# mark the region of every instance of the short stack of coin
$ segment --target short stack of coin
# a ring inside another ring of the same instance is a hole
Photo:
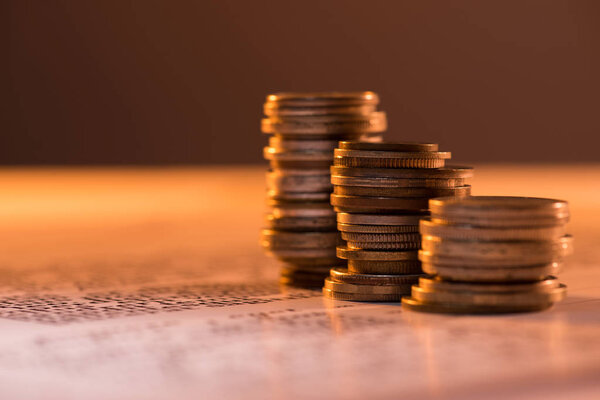
[[[262,121],[262,131],[270,135],[269,144],[264,150],[264,156],[270,163],[270,169],[267,174],[267,202],[270,209],[266,217],[266,227],[262,232],[262,244],[270,254],[282,261],[281,282],[295,286],[320,287],[331,266],[342,263],[335,255],[336,246],[342,242],[336,229],[335,214],[328,200],[332,189],[329,169],[333,160],[333,151],[339,140],[381,141],[380,135],[387,127],[386,113],[376,110],[379,100],[378,96],[372,92],[332,93],[282,93],[269,95],[264,106],[266,117]]]
[[[421,220],[422,248],[419,254],[425,272],[433,276],[420,278],[419,283],[412,288],[412,297],[402,299],[404,307],[419,311],[446,313],[497,313],[534,311],[546,309],[565,296],[566,289],[554,276],[560,269],[564,258],[572,252],[572,237],[565,233],[569,215],[568,205],[565,201],[539,198],[474,196],[465,199],[447,198],[434,199],[430,201],[431,218]]]
[[[445,167],[445,160],[450,158],[450,153],[438,151],[438,144],[416,143],[377,143],[341,142],[334,153],[334,164],[331,169],[334,191],[330,198],[337,215],[337,226],[347,246],[338,246],[337,256],[348,261],[348,268],[333,268],[325,282],[323,290],[325,296],[334,299],[364,301],[400,301],[401,297],[410,293],[410,286],[423,275],[417,252],[420,246],[419,220],[428,214],[428,200],[433,197],[446,196],[464,197],[470,195],[470,187],[467,183],[472,174],[472,169],[467,167]]]

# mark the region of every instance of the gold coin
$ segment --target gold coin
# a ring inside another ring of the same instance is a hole
[[[431,188],[414,188],[398,187],[394,188],[382,187],[384,188],[376,187],[346,186],[334,185],[333,193],[338,195],[355,196],[371,196],[394,197],[429,197],[452,196],[466,196],[471,194],[471,186],[465,186],[441,189]]]
[[[346,186],[371,187],[378,188],[416,188],[447,189],[467,185],[469,178],[442,178],[438,179],[402,178],[361,177],[344,176],[336,175],[331,175],[331,183],[335,185]]]
[[[427,151],[414,151],[410,152],[398,151],[361,150],[340,148],[336,148],[334,151],[334,157],[352,158],[377,159],[451,159],[451,152]],[[387,143],[378,143],[376,144],[368,144],[368,146],[385,146]]]
[[[492,241],[485,242],[469,240],[455,240],[442,238],[435,236],[422,235],[422,250],[441,257],[467,257],[474,260],[494,260],[498,259],[505,260],[521,260],[525,263],[529,258],[538,258],[542,256],[551,257],[555,255],[559,257],[564,257],[572,253],[572,236],[566,235],[556,240],[534,241]]]
[[[424,263],[439,266],[469,268],[510,268],[541,265],[556,262],[562,262],[564,257],[559,254],[550,253],[534,254],[530,254],[525,257],[508,257],[492,259],[484,259],[474,258],[467,253],[453,257],[437,255],[428,251],[419,250],[419,259]]]
[[[407,260],[418,261],[418,252],[413,250],[414,251],[376,251],[353,249],[342,246],[338,246],[336,249],[336,253],[339,258],[350,260],[359,260],[382,261],[405,261]]]
[[[264,114],[270,117],[292,117],[305,116],[307,117],[323,115],[368,115],[376,111],[376,105],[327,106],[310,106],[288,107],[283,107],[273,103],[265,103],[263,108]]]
[[[422,267],[425,273],[438,276],[444,279],[459,281],[474,282],[512,282],[535,281],[544,279],[549,276],[557,274],[561,268],[561,264],[557,262],[533,266],[511,267],[495,267],[483,266],[478,268],[474,267],[443,266],[435,264],[430,264],[423,262]]]
[[[271,94],[266,97],[266,104],[276,107],[317,107],[357,105],[377,105],[379,102],[379,96],[375,93],[371,91],[361,91],[359,92],[283,92]]]
[[[350,232],[346,232],[342,231],[341,234],[342,239],[349,241],[360,242],[375,242],[379,243],[386,242],[410,242],[415,243],[420,241],[420,235],[418,232],[408,233],[370,233]]]
[[[360,274],[349,272],[347,268],[338,267],[330,269],[330,278],[336,281],[350,284],[361,285],[408,285],[417,283],[422,274],[400,275],[367,274]]]
[[[387,129],[387,120],[385,112],[378,111],[367,115],[340,115],[330,116],[326,115],[306,117],[270,117],[261,120],[261,128],[263,133],[284,134],[300,134],[308,136],[315,135],[323,135],[345,133],[357,133],[382,132]]]
[[[560,285],[557,287],[546,291],[514,292],[496,292],[492,293],[478,292],[463,292],[437,291],[427,290],[417,286],[412,286],[412,298],[418,301],[426,303],[458,304],[463,305],[498,306],[528,306],[532,305],[553,303],[562,300],[566,294],[566,285]]]
[[[565,225],[545,226],[535,227],[499,228],[495,228],[475,227],[468,225],[445,224],[433,221],[429,218],[425,218],[420,221],[420,231],[422,235],[440,237],[444,239],[459,240],[494,241],[507,241],[524,240],[528,241],[551,240],[556,240],[564,236],[566,232]]]
[[[411,284],[381,285],[367,284],[369,283],[359,284],[352,284],[333,280],[331,277],[327,277],[324,282],[324,288],[325,288],[338,293],[348,293],[371,294],[410,294],[411,290]]]
[[[348,233],[352,232],[357,233],[382,234],[386,234],[413,233],[419,233],[418,225],[359,225],[351,224],[337,223],[337,227],[340,232],[344,233],[344,232]]]
[[[492,306],[468,305],[441,303],[427,303],[419,301],[411,297],[402,297],[402,308],[407,310],[432,313],[457,314],[490,314],[513,313],[540,311],[551,307],[553,303],[543,303],[527,305],[510,305]]]
[[[336,292],[326,288],[322,288],[324,297],[334,300],[356,301],[377,302],[399,302],[402,298],[403,294],[373,294],[351,293]]]
[[[464,179],[473,177],[473,168],[462,166],[447,166],[443,168],[435,169],[401,169],[379,168],[359,168],[331,166],[330,171],[332,176],[356,177],[401,179],[445,179],[449,178],[458,179]]]
[[[342,157],[334,157],[333,162],[334,166],[354,167],[363,168],[442,168],[445,164],[445,160],[441,159],[429,158],[418,159],[412,158],[408,159],[390,158],[364,158]]]
[[[371,143],[356,141],[339,141],[339,148],[343,150],[375,151],[386,152],[438,152],[438,144],[434,143],[404,142],[397,142],[393,143],[389,142]]]
[[[532,226],[555,225],[568,220],[569,214],[568,203],[565,201],[552,199],[521,197],[479,196],[472,196],[466,199],[454,199],[448,198],[432,199],[429,204],[432,216],[451,223],[493,227],[500,226]]]
[[[337,222],[345,224],[368,225],[414,225],[418,227],[419,221],[422,217],[426,216],[428,212],[419,213],[415,213],[400,215],[363,214],[345,213],[341,212],[337,214]]]
[[[420,277],[418,285],[421,289],[431,291],[461,292],[491,293],[530,292],[545,292],[557,288],[559,285],[558,281],[554,276],[550,276],[540,281],[530,282],[506,283],[478,283],[450,281],[444,280],[438,277]]]
[[[423,272],[419,261],[412,260],[406,261],[380,261],[358,260],[348,260],[348,272],[355,274],[393,275],[412,274],[420,274]]]

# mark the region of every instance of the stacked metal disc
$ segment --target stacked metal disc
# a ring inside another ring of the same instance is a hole
[[[379,100],[374,92],[335,93],[280,93],[267,96],[264,111],[267,117],[262,120],[262,132],[270,134],[269,145],[264,150],[264,156],[270,163],[270,169],[267,174],[267,202],[270,209],[266,217],[266,227],[262,232],[262,244],[268,252],[282,261],[281,282],[295,286],[310,287],[321,287],[331,265],[342,264],[342,260],[336,259],[335,250],[341,240],[336,228],[335,214],[328,200],[332,189],[329,169],[333,160],[333,151],[339,140],[379,141],[387,126],[385,113],[376,110]]]
[[[472,169],[467,167],[445,167],[445,160],[450,158],[450,153],[438,151],[438,144],[416,143],[367,143],[347,141],[340,143],[334,154],[334,164],[331,168],[331,180],[334,187],[331,203],[337,213],[337,227],[347,245],[338,247],[337,256],[348,261],[347,268],[336,267],[332,269],[323,289],[324,296],[335,299],[365,301],[400,301],[401,297],[410,293],[410,287],[423,275],[417,252],[420,247],[419,219],[428,215],[428,200],[433,197],[446,196],[464,197],[470,195],[470,186],[466,183],[472,175]]]
[[[496,313],[544,310],[565,296],[566,288],[554,276],[560,269],[564,258],[572,252],[572,237],[565,234],[569,213],[567,202],[559,200],[521,197],[484,197],[474,196],[462,199],[444,198],[430,200],[431,217],[421,221],[422,249],[419,254],[425,272],[433,276],[420,278],[419,283],[412,288],[412,298],[403,298],[403,306],[412,310],[445,313]]]

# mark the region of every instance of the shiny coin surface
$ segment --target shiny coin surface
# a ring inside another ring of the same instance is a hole
[[[337,228],[340,232],[357,233],[385,234],[396,233],[418,233],[419,229],[418,225],[357,225],[349,224],[337,223]]]
[[[404,261],[411,260],[418,261],[418,251],[371,251],[367,250],[353,249],[342,246],[338,246],[336,249],[336,253],[339,258],[350,260],[359,260],[382,261]]]
[[[432,143],[406,142],[399,142],[393,143],[389,142],[373,143],[357,141],[341,141],[339,144],[339,148],[345,150],[375,151],[390,152],[438,152],[438,144]]]
[[[344,157],[334,157],[333,162],[334,166],[354,167],[363,168],[411,168],[415,169],[430,168],[430,169],[443,167],[445,164],[445,159],[425,158],[420,159],[414,158],[407,159],[393,158],[366,158]]]
[[[335,185],[332,193],[339,195],[354,196],[392,197],[425,197],[456,196],[468,196],[471,192],[471,186],[466,186],[450,188],[408,188],[402,187],[392,188],[384,187],[385,188],[376,187],[345,186]]]
[[[562,285],[545,291],[524,291],[502,292],[492,292],[488,293],[484,292],[451,291],[435,291],[424,289],[418,286],[412,286],[412,296],[415,300],[427,303],[457,304],[464,305],[505,306],[533,306],[539,304],[547,304],[562,300],[566,294],[566,286]]]
[[[360,284],[352,284],[333,280],[331,277],[327,277],[324,282],[324,288],[328,289],[335,292],[348,293],[373,294],[410,294],[411,290],[411,283],[403,284],[392,284],[386,285],[362,283]]]
[[[427,210],[428,201],[428,197],[378,197],[356,196],[344,196],[331,194],[330,201],[335,210],[339,212],[367,212],[371,212],[375,213],[395,210],[400,211],[423,210]]]
[[[351,293],[337,292],[326,288],[322,288],[324,297],[330,299],[334,300],[357,301],[380,302],[399,302],[402,298],[403,294],[381,294],[377,293],[373,294],[355,293]]]
[[[335,281],[352,284],[363,285],[361,284],[374,285],[407,285],[417,283],[420,277],[425,276],[421,274],[403,275],[386,275],[364,274],[350,273],[347,268],[338,267],[330,269],[330,278]]]
[[[419,250],[419,258],[423,263],[432,264],[439,266],[477,268],[518,268],[545,264],[563,261],[564,257],[557,254],[550,253],[536,254],[530,254],[526,257],[510,257],[481,259],[472,257],[467,253],[457,257],[441,256],[427,251]]]
[[[488,267],[490,266],[476,267],[446,266],[422,262],[422,268],[425,273],[438,276],[444,279],[450,280],[470,282],[512,282],[535,281],[543,280],[549,276],[558,274],[561,268],[561,264],[557,262],[553,262],[545,264],[529,266],[511,267]]]
[[[342,105],[338,106],[308,106],[286,107],[279,106],[274,103],[267,103],[263,106],[264,114],[270,117],[293,117],[304,116],[335,115],[368,115],[375,111],[376,111],[376,105],[372,104],[358,105],[352,105],[346,106]]]
[[[373,214],[366,214],[344,213],[337,213],[337,222],[345,224],[368,225],[413,225],[418,226],[420,219],[427,215],[427,212],[419,213],[413,213],[401,215],[389,215],[381,214],[377,215]]]
[[[367,115],[345,115],[327,116],[329,115],[306,117],[272,117],[266,118],[261,121],[261,128],[264,133],[297,134],[307,135],[318,134],[355,133],[382,132],[387,129],[387,121],[385,112],[378,111]]]
[[[428,303],[422,302],[411,297],[402,297],[402,308],[407,310],[432,313],[455,314],[491,314],[514,313],[540,311],[551,307],[553,303],[542,303],[530,305],[509,305],[495,306],[473,305],[466,305],[443,303]]]
[[[410,242],[414,243],[416,242],[420,242],[420,233],[372,233],[350,232],[343,232],[342,230],[341,235],[342,239],[349,241],[360,242],[374,242],[378,243],[385,242]]]
[[[461,240],[447,239],[434,236],[422,235],[422,250],[431,254],[442,257],[467,257],[471,259],[484,260],[511,260],[511,259],[524,261],[541,257],[551,257],[555,255],[559,257],[564,257],[572,253],[572,244],[573,240],[572,236],[566,235],[556,240],[534,241],[487,241]]]
[[[552,240],[556,240],[564,236],[566,232],[566,228],[564,224],[551,226],[504,228],[497,228],[475,227],[468,225],[445,224],[433,221],[429,218],[425,218],[420,221],[420,231],[423,235],[434,236],[448,239],[463,240],[492,241],[507,241],[524,240],[529,241]]]
[[[473,177],[473,168],[460,166],[447,166],[443,168],[435,169],[403,169],[381,168],[358,168],[331,166],[330,170],[332,176],[386,178],[399,179],[397,178],[410,179],[434,179],[457,178],[464,179]]]
[[[421,244],[419,241],[413,242],[369,242],[347,241],[346,245],[350,249],[380,250],[394,250],[398,251],[403,250],[418,250]]]
[[[453,188],[467,185],[468,178],[427,179],[411,178],[400,178],[362,177],[352,177],[333,175],[331,178],[331,183],[335,185],[346,186],[372,187],[377,188],[441,188],[439,189]]]
[[[560,221],[564,223],[569,217],[568,203],[564,201],[544,198],[484,196],[470,196],[468,199],[444,198],[432,199],[429,204],[432,218],[437,218],[454,223],[478,226],[530,226],[553,225]]]
[[[377,105],[379,102],[379,96],[375,93],[371,91],[361,91],[357,92],[284,92],[269,94],[266,98],[266,104],[281,107],[303,107],[312,106],[314,107],[321,106],[360,105]]]
[[[530,282],[506,283],[484,283],[460,282],[443,280],[438,277],[421,277],[417,285],[422,289],[430,291],[439,291],[477,293],[492,293],[531,292],[546,292],[559,287],[559,282],[555,277],[550,276],[540,281]]]
[[[385,274],[389,275],[412,274],[420,274],[423,272],[419,261],[415,260],[393,261],[382,261],[360,260],[348,260],[348,270],[350,273],[361,274]]]
[[[338,245],[341,240],[338,232],[286,232],[264,229],[262,232],[262,245],[271,249],[309,249],[329,247]]]

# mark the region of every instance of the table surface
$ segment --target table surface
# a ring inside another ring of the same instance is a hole
[[[524,195],[567,199],[573,215],[568,230],[575,236],[575,252],[559,279],[568,286],[568,298],[545,312],[497,316],[455,316],[423,314],[403,310],[400,305],[345,302],[323,299],[318,291],[281,288],[277,283],[277,263],[263,255],[257,241],[264,211],[264,167],[178,168],[0,169],[0,331],[0,399],[117,399],[216,398],[279,399],[302,398],[498,398],[580,399],[600,397],[600,165],[485,165],[477,167],[472,189],[475,195]]]

